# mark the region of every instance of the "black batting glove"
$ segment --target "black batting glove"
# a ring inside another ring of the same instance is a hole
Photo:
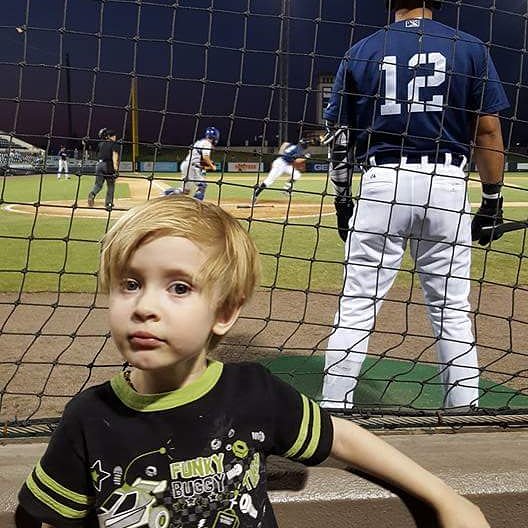
[[[349,232],[349,222],[353,214],[354,208],[354,204],[353,200],[349,197],[341,197],[336,199],[334,203],[336,212],[338,232],[341,239],[346,242]]]
[[[472,240],[477,241],[481,245],[488,245],[492,240],[497,240],[503,235],[493,229],[483,231],[482,228],[488,226],[497,226],[503,223],[503,197],[493,199],[483,198],[481,204],[474,217],[471,224]]]

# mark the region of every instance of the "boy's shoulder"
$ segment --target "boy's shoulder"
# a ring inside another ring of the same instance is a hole
[[[83,390],[74,396],[68,403],[65,408],[64,415],[66,417],[71,417],[75,416],[79,417],[88,416],[93,413],[102,406],[107,406],[109,401],[111,401],[113,392],[111,388],[110,381],[106,381]]]
[[[252,393],[260,394],[272,390],[278,380],[270,371],[267,367],[260,363],[247,361],[242,362],[224,363],[223,368],[223,380],[226,385],[237,388],[236,390],[242,392],[249,398]]]
[[[223,364],[223,374],[222,379],[224,388],[229,387],[229,392],[235,392],[243,395],[244,400],[249,405],[255,397],[258,402],[275,400],[282,395],[292,397],[299,392],[295,388],[272,372],[263,364],[255,362],[237,362]]]
[[[259,380],[265,381],[270,379],[272,375],[270,371],[263,365],[259,363],[250,361],[243,361],[241,362],[229,362],[223,364],[223,369],[224,375],[229,382],[236,381],[245,385],[248,384],[252,384]]]

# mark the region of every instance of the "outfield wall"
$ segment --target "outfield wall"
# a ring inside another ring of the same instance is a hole
[[[220,161],[215,162],[216,172],[229,173],[262,173],[270,170],[273,157],[267,156],[265,161],[250,162],[246,161],[228,161],[224,163]],[[144,173],[179,173],[181,169],[181,160],[172,160],[170,161],[143,161],[137,162],[136,171]],[[95,167],[97,160],[90,159],[84,160],[70,158],[68,161],[70,173],[76,173],[91,174],[95,173]],[[314,156],[306,162],[306,172],[313,173],[327,173],[330,168],[325,156],[318,157]],[[5,175],[13,175],[35,173],[39,173],[42,169],[27,163],[25,165],[10,164],[10,170]],[[506,162],[504,170],[508,172],[521,172],[528,171],[528,163],[518,162]],[[58,156],[47,156],[46,161],[45,171],[54,173],[58,168]],[[120,172],[134,172],[133,162],[124,160],[120,164]],[[354,165],[354,172],[359,173],[363,168],[359,165]],[[479,172],[473,163],[470,168],[470,172]]]
[[[245,173],[257,173],[268,172],[271,167],[271,161],[261,162],[251,162],[242,161],[238,162],[228,162],[224,163],[218,162],[215,163],[217,172],[232,173],[240,172]],[[182,164],[178,161],[172,161],[150,162],[139,162],[138,172],[179,172]],[[323,158],[320,159],[313,159],[306,162],[306,172],[323,173],[327,173],[329,168],[328,162]],[[528,163],[509,162],[505,164],[505,172],[519,172],[528,171]],[[361,166],[357,165],[354,168],[354,172],[362,172]],[[470,170],[473,172],[477,171],[476,167],[472,166]]]

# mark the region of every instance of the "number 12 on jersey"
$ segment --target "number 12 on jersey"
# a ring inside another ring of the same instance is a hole
[[[424,87],[437,87],[443,84],[446,78],[446,59],[440,52],[431,52],[429,53],[418,53],[409,58],[408,69],[416,71],[419,65],[433,64],[434,68],[432,73],[427,75],[413,75],[407,86],[407,106],[409,112],[439,112],[443,110],[444,98],[443,94],[433,95],[431,99],[424,101],[420,99],[420,89]],[[381,116],[402,114],[402,103],[397,103],[397,90],[398,86],[397,71],[397,56],[392,55],[384,57],[379,67],[385,74],[385,102],[380,106]]]

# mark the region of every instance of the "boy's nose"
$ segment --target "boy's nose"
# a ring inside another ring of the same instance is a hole
[[[159,318],[159,295],[157,292],[151,291],[145,289],[138,298],[136,303],[134,312],[135,316],[141,319],[155,318]]]

